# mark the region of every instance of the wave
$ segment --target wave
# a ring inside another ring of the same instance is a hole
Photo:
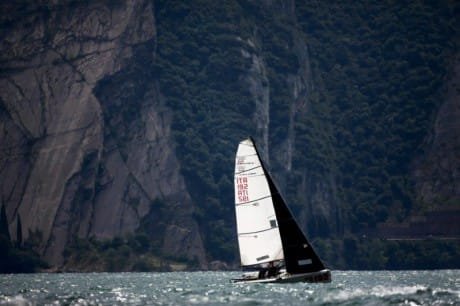
[[[0,296],[0,305],[17,306],[31,306],[35,304],[31,301],[25,298],[21,295],[17,295],[15,296],[10,297],[8,296]]]
[[[460,291],[456,290],[442,289],[438,288],[434,289],[423,285],[408,285],[400,286],[378,285],[367,289],[365,288],[355,288],[357,287],[336,290],[332,290],[325,295],[322,302],[326,303],[343,304],[355,303],[362,304],[372,304],[376,303],[398,305],[398,304],[411,305],[429,305],[434,303],[451,304],[458,302],[460,295]]]

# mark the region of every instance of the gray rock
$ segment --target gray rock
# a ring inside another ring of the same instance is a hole
[[[162,103],[154,84],[147,84],[142,97],[133,97],[132,105],[125,106],[136,110],[133,122],[127,122],[110,101],[122,101],[119,97],[103,92],[102,98],[95,93],[96,88],[104,88],[102,84],[132,68],[135,49],[145,44],[153,56],[156,32],[152,3],[148,1],[131,1],[101,2],[76,2],[69,4],[50,3],[24,6],[17,4],[2,4],[2,22],[6,25],[0,32],[0,60],[2,68],[0,74],[0,194],[6,204],[11,233],[15,232],[15,220],[20,213],[25,240],[31,232],[41,232],[38,251],[53,265],[63,264],[62,251],[74,236],[108,238],[134,232],[139,226],[142,219],[148,214],[155,199],[161,199],[181,212],[165,219],[166,233],[161,246],[163,252],[195,259],[201,264],[205,264],[204,250],[197,226],[192,217],[193,205],[179,170],[170,131],[171,113]]]

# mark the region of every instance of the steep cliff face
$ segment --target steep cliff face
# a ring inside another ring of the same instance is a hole
[[[253,136],[278,186],[309,237],[329,237],[348,232],[360,233],[390,218],[401,219],[411,214],[414,206],[409,167],[430,127],[430,118],[439,103],[437,94],[444,75],[444,58],[451,52],[448,46],[455,33],[456,8],[451,4],[417,1],[409,3],[317,2],[285,0],[188,2],[179,0],[99,1],[70,1],[41,1],[36,4],[0,4],[0,197],[6,205],[10,229],[14,239],[17,219],[21,215],[24,237],[37,244],[40,251],[51,263],[60,264],[62,250],[76,237],[111,238],[142,230],[163,254],[196,259],[203,265],[208,258],[235,261],[237,248],[234,237],[233,170],[236,145],[243,137]],[[423,157],[417,160],[412,168],[418,200],[429,205],[439,202],[455,204],[458,198],[458,76],[451,76],[445,103],[438,109],[437,118]]]
[[[301,156],[312,159],[317,158],[315,151],[310,149],[314,142],[320,142],[319,138],[324,137],[330,131],[329,122],[319,119],[315,109],[320,102],[314,88],[306,36],[300,31],[297,22],[294,1],[266,1],[258,8],[274,18],[276,22],[289,24],[283,28],[278,28],[276,34],[268,33],[270,27],[264,28],[257,19],[253,21],[251,34],[242,44],[241,54],[243,58],[248,59],[250,64],[242,76],[243,86],[247,86],[254,108],[252,116],[255,127],[254,136],[257,141],[263,160],[269,164],[271,171],[275,176],[279,187],[294,209],[300,222],[310,235],[326,235],[337,232],[339,228],[338,219],[340,212],[335,183],[335,175],[331,169],[323,169],[320,176],[317,169],[312,169],[312,165],[294,157],[294,152],[304,151]],[[274,49],[273,44],[277,47],[283,59],[286,57],[291,59],[291,63],[278,67],[269,62],[273,60],[268,50]],[[331,155],[332,149],[329,143],[326,150],[320,153],[323,157]],[[313,140],[305,140],[305,133],[312,135]],[[323,118],[328,115],[323,113]],[[315,172],[316,176],[311,175]]]
[[[176,1],[158,1],[157,11],[158,31],[158,62],[161,73],[160,86],[163,91],[167,105],[174,109],[174,120],[172,130],[178,143],[180,160],[186,183],[199,210],[200,227],[206,234],[206,246],[212,256],[228,260],[234,260],[237,247],[234,237],[233,182],[232,177],[236,144],[249,135],[254,137],[263,158],[283,193],[309,235],[335,233],[338,227],[336,218],[339,203],[335,189],[335,174],[325,167],[318,173],[314,163],[319,159],[331,159],[332,151],[329,144],[318,150],[317,143],[325,144],[331,135],[326,116],[318,108],[321,101],[313,85],[306,38],[297,24],[294,1],[229,1],[224,4],[210,1],[202,6]]]
[[[242,48],[242,56],[250,60],[251,65],[244,78],[255,105],[255,110],[253,116],[256,126],[256,134],[262,140],[260,144],[262,157],[264,160],[269,161],[269,134],[270,112],[270,104],[269,81],[267,75],[267,68],[263,56],[261,56],[260,38],[254,34],[247,42],[247,48]],[[257,50],[256,52],[251,52],[250,49]]]
[[[162,239],[162,248],[167,253],[186,256],[204,263],[204,252],[196,224],[191,217],[193,207],[181,176],[170,137],[171,113],[163,104],[155,84],[140,84],[139,78],[135,78],[140,60],[148,64],[154,60],[156,30],[152,4],[148,1],[103,2],[93,3],[70,2],[63,4],[12,5],[2,4],[1,36],[0,113],[0,175],[1,197],[6,206],[11,232],[15,232],[17,215],[21,216],[25,239],[33,233],[39,236],[39,251],[53,264],[61,264],[63,247],[75,236],[84,237],[94,236],[105,238],[132,232],[138,228],[142,218],[155,208],[156,198],[180,212],[164,221],[164,235],[155,239]],[[107,84],[116,85],[118,89],[108,88]]]
[[[275,97],[271,123],[270,155],[273,168],[281,188],[296,213],[299,220],[310,236],[325,236],[339,233],[342,225],[340,203],[337,193],[335,167],[332,159],[334,149],[331,142],[332,134],[331,122],[327,119],[329,115],[326,110],[319,110],[323,102],[319,98],[319,93],[313,84],[319,80],[314,80],[309,56],[308,39],[301,30],[296,18],[295,1],[268,1],[264,4],[280,21],[289,25],[285,30],[277,35],[288,37],[282,46],[287,58],[291,60],[293,66],[283,69],[275,69],[274,73],[279,76],[270,75],[274,82],[280,82],[279,77],[283,79],[282,87],[286,90],[283,97]],[[325,160],[329,167],[319,169],[309,160]],[[268,92],[280,92],[281,88],[270,88]],[[280,103],[284,109],[280,115]],[[264,46],[268,49],[272,46]]]
[[[413,175],[415,180],[416,195],[419,205],[424,209],[431,209],[435,208],[446,209],[458,208],[460,203],[460,55],[458,52],[453,58],[449,74],[444,87],[444,100],[437,112],[433,127],[425,145],[425,154],[414,163]]]
[[[298,202],[306,204],[301,213],[301,220],[306,224],[311,235],[317,236],[327,236],[341,233],[344,222],[341,205],[337,192],[337,175],[334,157],[335,156],[332,138],[333,130],[328,111],[320,109],[323,102],[320,98],[318,89],[314,87],[315,82],[311,68],[308,47],[306,43],[307,39],[302,39],[301,31],[297,31],[297,37],[293,48],[299,60],[299,70],[297,76],[291,76],[289,82],[294,102],[290,109],[290,121],[287,140],[283,145],[286,149],[285,153],[287,169],[295,178],[296,165],[302,162],[298,158],[294,158],[294,150],[304,153],[295,155],[302,155],[307,158],[323,160],[327,167],[317,169],[314,164],[304,163],[301,173],[296,174],[300,177],[300,183],[296,194]],[[305,134],[312,134],[312,139],[305,139]]]

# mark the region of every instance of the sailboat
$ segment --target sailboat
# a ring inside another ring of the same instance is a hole
[[[248,138],[240,142],[237,150],[235,162],[234,186],[235,190],[235,205],[238,240],[241,264],[242,268],[250,271],[243,274],[241,278],[233,279],[232,282],[257,283],[290,282],[331,282],[331,271],[326,268],[301,230],[266,169],[262,161],[252,138]]]

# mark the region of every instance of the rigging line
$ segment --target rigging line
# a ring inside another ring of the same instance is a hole
[[[258,199],[246,202],[235,204],[236,206],[245,205],[255,202],[268,198],[272,197],[270,196],[272,195],[269,195]]]
[[[261,165],[257,166],[253,168],[247,169],[240,172],[236,172],[235,175],[238,175],[242,173],[256,169],[261,167]]]
[[[274,229],[279,228],[277,227],[273,227],[266,229],[252,232],[240,233],[238,234],[239,238],[241,235],[251,235],[264,232]]]

